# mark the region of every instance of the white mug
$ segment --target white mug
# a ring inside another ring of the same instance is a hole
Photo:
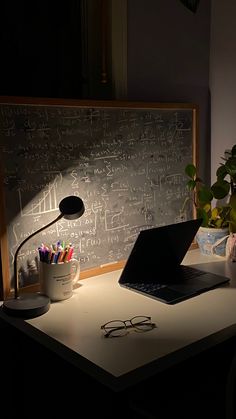
[[[71,260],[67,262],[51,263],[39,262],[39,279],[41,291],[44,295],[46,295],[53,301],[57,301],[67,299],[71,297],[73,292],[73,287],[79,279],[80,271],[80,265],[79,261],[75,259],[71,259]]]

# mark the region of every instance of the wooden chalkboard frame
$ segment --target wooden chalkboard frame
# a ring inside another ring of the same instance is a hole
[[[118,108],[160,110],[182,110],[187,109],[192,111],[192,119],[193,123],[192,130],[192,162],[198,166],[198,106],[190,103],[172,103],[150,102],[114,101],[99,101],[67,99],[33,98],[25,97],[0,97],[0,106],[5,104],[24,105],[57,106],[91,108]],[[7,227],[5,219],[6,209],[6,205],[4,196],[3,173],[3,168],[0,167],[0,237],[1,253],[2,275],[2,279],[0,283],[0,298],[3,299],[7,298],[12,292],[10,283],[9,253],[7,231]],[[81,279],[91,276],[97,275],[114,270],[120,269],[125,265],[125,260],[121,260],[114,263],[109,263],[90,269],[81,272]],[[39,284],[35,284],[21,288],[22,291],[37,291],[39,288]],[[193,209],[193,216],[195,217],[194,207]]]

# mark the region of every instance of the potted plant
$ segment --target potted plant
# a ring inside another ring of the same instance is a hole
[[[236,145],[234,145],[231,150],[225,152],[225,157],[221,157],[222,161],[216,172],[216,182],[209,187],[198,176],[195,164],[188,164],[185,168],[185,173],[188,177],[187,186],[190,196],[186,198],[183,209],[190,199],[196,208],[196,214],[198,218],[202,218],[202,224],[196,237],[201,251],[205,254],[211,254],[214,250],[216,254],[225,255],[225,248],[226,240],[229,234],[236,232]]]

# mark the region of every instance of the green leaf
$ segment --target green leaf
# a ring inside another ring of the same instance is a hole
[[[197,218],[202,218],[203,220],[201,225],[204,227],[208,227],[208,223],[209,219],[208,215],[204,209],[202,208],[197,208]]]
[[[225,166],[227,173],[231,176],[235,176],[236,174],[236,156],[232,157],[231,157],[226,161]]]
[[[211,188],[214,198],[218,199],[222,199],[228,195],[230,190],[230,183],[225,180],[216,180],[218,181],[214,183]]]
[[[212,193],[211,189],[205,186],[203,186],[198,192],[197,194],[199,203],[202,205],[203,205],[212,201],[213,197],[213,193]]]
[[[222,228],[223,226],[223,220],[222,219],[218,219],[216,220],[214,226],[215,224],[215,228]]]
[[[219,180],[223,180],[227,174],[227,172],[226,168],[224,164],[223,164],[217,169],[216,174],[216,175]]]
[[[195,186],[196,188],[196,182],[194,180],[190,180],[187,182],[187,186],[190,191],[194,190]]]
[[[230,231],[235,233],[236,231],[236,210],[233,208],[231,208],[230,217],[230,224],[229,222]]]
[[[233,212],[234,210],[236,214],[236,194],[232,194],[230,198],[229,203],[232,208]],[[236,217],[235,218],[236,220]]]
[[[231,153],[232,157],[236,157],[236,146],[235,144],[232,148]]]
[[[217,220],[215,219],[219,218],[219,212],[220,212],[219,208],[215,207],[216,208],[212,209],[212,219],[213,219]]]
[[[230,219],[236,223],[236,210],[232,208],[230,214]]]
[[[209,213],[211,210],[211,203],[206,203],[203,208],[206,213]]]
[[[194,179],[194,178],[196,174],[196,167],[192,164],[188,164],[185,168],[185,172],[187,175],[188,176],[192,179]]]

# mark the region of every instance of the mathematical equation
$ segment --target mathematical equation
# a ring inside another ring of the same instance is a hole
[[[76,195],[83,199],[86,209],[83,217],[72,222],[63,219],[24,246],[19,256],[23,266],[37,257],[36,249],[42,242],[51,242],[58,238],[66,238],[75,245],[75,252],[81,263],[81,269],[87,269],[103,264],[127,258],[139,232],[143,229],[169,224],[185,219],[192,218],[192,206],[187,206],[184,215],[181,211],[185,199],[188,195],[184,167],[193,159],[193,122],[191,109],[134,109],[104,108],[106,109],[47,106],[13,105],[0,105],[0,145],[4,175],[4,188],[7,207],[7,223],[11,267],[15,250],[21,242],[34,231],[57,217],[59,200],[68,195]]]

